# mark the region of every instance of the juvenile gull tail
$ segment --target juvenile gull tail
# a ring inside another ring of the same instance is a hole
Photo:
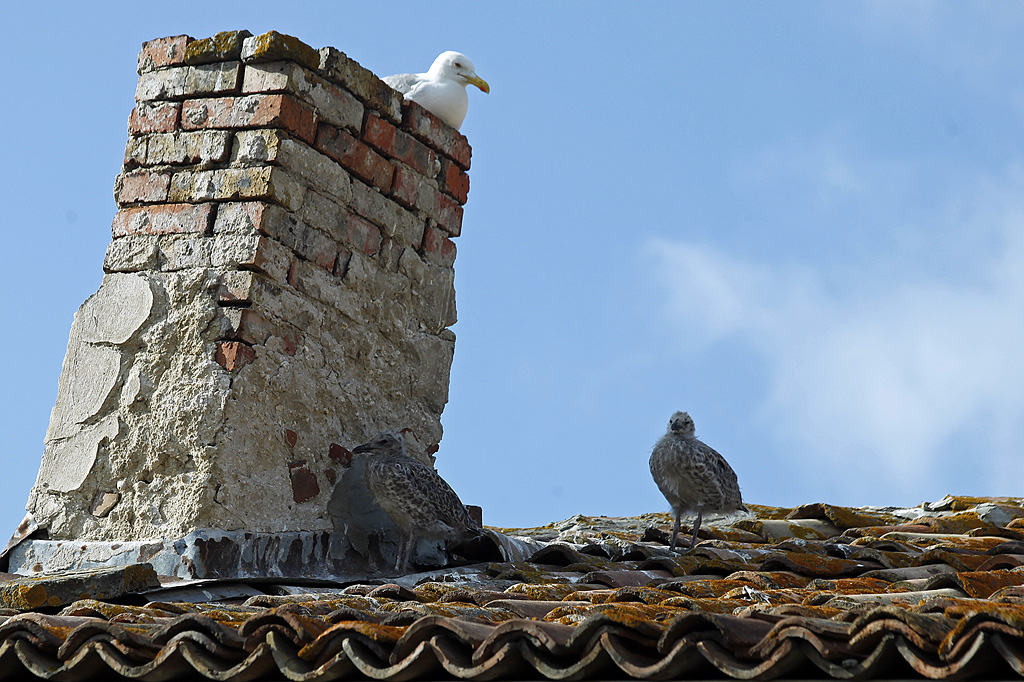
[[[695,546],[704,511],[720,513],[747,509],[743,504],[736,474],[720,454],[695,437],[694,422],[687,412],[676,412],[671,417],[667,432],[655,444],[649,462],[653,478],[670,505],[675,516],[670,548],[675,549],[680,525],[680,517],[683,512],[697,511],[690,547]]]
[[[471,517],[458,496],[433,468],[409,456],[406,452],[402,434],[392,431],[384,431],[368,442],[353,449],[353,453],[367,453],[369,457],[365,470],[366,484],[378,504],[399,528],[404,536],[400,541],[396,570],[405,571],[409,568],[412,551],[417,538],[451,541],[460,541],[481,533],[481,529]]]

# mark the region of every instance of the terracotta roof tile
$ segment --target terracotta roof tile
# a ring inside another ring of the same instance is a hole
[[[160,600],[142,604],[139,589],[120,598],[83,598],[64,607],[0,612],[0,680],[35,677],[73,682],[121,676],[134,679],[301,680],[364,678],[391,680],[434,679],[676,677],[889,679],[922,675],[931,678],[1023,677],[1024,669],[1024,509],[1020,500],[951,497],[912,509],[854,509],[818,503],[790,509],[751,506],[755,516],[729,524],[708,522],[707,539],[694,549],[674,554],[666,550],[668,515],[652,514],[632,519],[578,517],[540,529],[517,529],[498,543],[506,560],[383,580],[366,579],[310,590],[282,583],[196,583],[148,590]]]

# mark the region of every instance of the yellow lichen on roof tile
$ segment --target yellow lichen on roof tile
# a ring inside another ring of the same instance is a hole
[[[521,583],[513,585],[504,590],[506,593],[515,594],[522,594],[527,596],[531,599],[540,600],[561,600],[578,590],[578,587],[568,582],[562,583]]]

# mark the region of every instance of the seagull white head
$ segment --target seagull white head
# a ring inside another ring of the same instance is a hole
[[[452,51],[447,51],[440,54],[433,62],[427,73],[431,77],[438,80],[445,79],[452,79],[464,86],[470,84],[474,85],[484,92],[489,93],[490,89],[488,83],[476,74],[473,62],[463,54]]]

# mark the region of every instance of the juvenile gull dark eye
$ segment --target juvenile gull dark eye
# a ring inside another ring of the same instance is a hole
[[[409,456],[406,452],[403,436],[395,431],[384,431],[368,442],[353,449],[354,454],[367,453],[369,457],[365,469],[366,484],[378,504],[403,533],[399,546],[396,570],[405,571],[409,568],[413,547],[419,537],[436,540],[459,541],[478,535],[482,532],[454,491],[433,468]]]
[[[696,438],[694,423],[687,412],[676,412],[671,417],[667,432],[655,444],[649,462],[653,478],[670,505],[675,516],[670,549],[676,548],[681,513],[697,511],[690,547],[695,545],[704,510],[715,513],[747,511],[742,501],[736,474],[723,457],[712,448]]]

